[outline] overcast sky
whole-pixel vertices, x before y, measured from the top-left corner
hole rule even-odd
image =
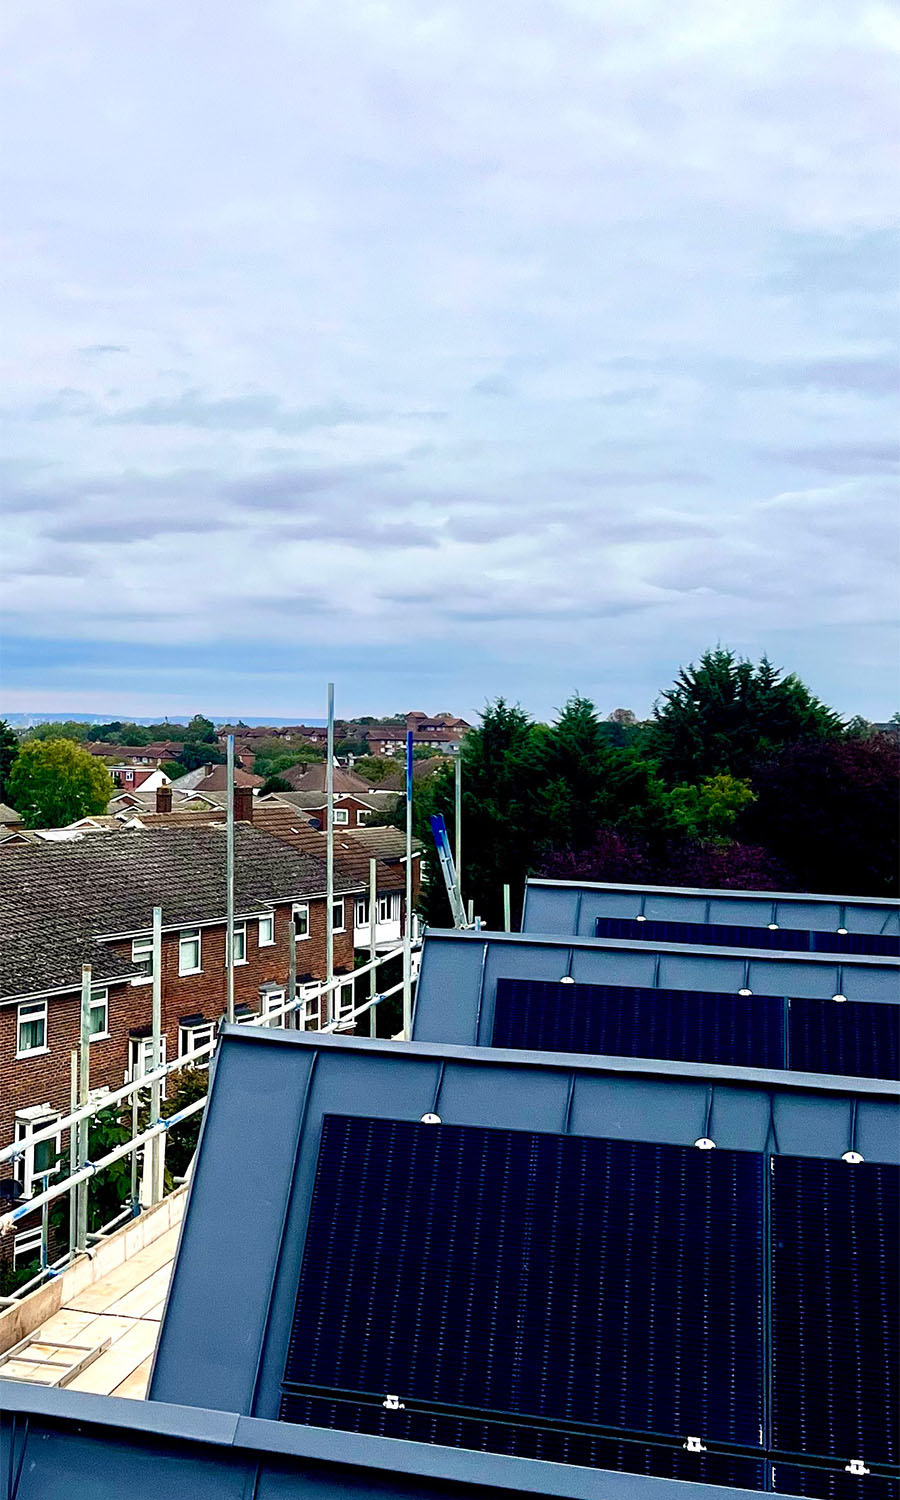
[[[262,0],[7,0],[0,17],[0,199],[3,203],[0,379],[5,635],[0,709],[322,715],[325,680],[335,678],[338,712],[473,710],[501,691],[544,716],[578,688],[606,711],[621,704],[644,712],[681,665],[718,640],[797,670],[838,709],[886,718],[896,707],[897,243],[892,239],[900,10],[882,0]]]

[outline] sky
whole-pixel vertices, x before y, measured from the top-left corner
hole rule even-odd
[[[322,716],[328,679],[340,714],[450,709],[468,716],[501,692],[544,718],[575,692],[644,714],[678,669],[717,641],[794,670],[839,710],[884,720],[898,707],[896,172],[900,8],[878,0],[271,0],[7,0],[0,14],[0,242],[0,471],[3,569],[0,710]]]

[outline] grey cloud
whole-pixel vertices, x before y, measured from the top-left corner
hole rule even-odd
[[[806,447],[767,448],[758,450],[760,457],[835,475],[891,474],[897,472],[900,465],[900,445],[893,443],[865,443],[861,444],[822,444]]]
[[[850,392],[858,395],[878,398],[900,392],[900,365],[896,360],[884,359],[855,360],[836,358],[803,364],[785,366],[783,370],[783,384],[795,388],[828,392]]]
[[[32,407],[27,414],[28,420],[35,422],[84,417],[94,412],[95,406],[93,399],[84,392],[73,388],[64,388]]]
[[[657,385],[640,385],[620,389],[595,398],[598,404],[611,407],[624,406],[644,401],[654,400],[659,394],[661,388]]]
[[[204,535],[227,528],[228,523],[208,516],[198,517],[133,516],[112,514],[106,517],[87,516],[69,519],[63,524],[48,530],[45,535],[52,540],[82,543],[120,545],[130,542],[152,540],[169,535]]]
[[[691,486],[707,486],[713,482],[712,476],[700,471],[681,469],[614,470],[586,467],[581,469],[570,469],[563,472],[560,477],[577,484],[597,488],[632,488],[665,484]]]
[[[516,394],[516,389],[512,381],[506,376],[502,374],[484,376],[472,386],[472,393],[477,395],[497,397],[510,397]]]
[[[128,347],[124,345],[99,343],[79,348],[78,353],[85,357],[96,357],[114,354],[123,354],[129,352]]]
[[[102,425],[182,426],[215,431],[241,431],[267,429],[281,433],[298,435],[318,429],[369,423],[378,419],[379,415],[340,401],[303,408],[287,408],[278,397],[265,393],[216,399],[207,398],[197,389],[190,389],[173,399],[157,398],[139,406],[100,416],[96,420]]]

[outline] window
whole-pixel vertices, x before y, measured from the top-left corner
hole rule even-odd
[[[247,930],[246,922],[234,923],[233,936],[233,965],[245,964],[247,960],[246,946]]]
[[[18,1006],[17,1045],[17,1056],[48,1051],[47,1040],[47,1000],[24,1002]]]
[[[345,808],[335,808],[333,818],[335,826],[340,825],[347,825],[349,822],[349,811]]]
[[[285,989],[277,987],[263,988],[260,993],[262,1002],[261,1019],[264,1024],[274,1027],[283,1028],[287,1023],[287,1017],[283,1014],[276,1016],[273,1020],[268,1019],[274,1011],[279,1010],[285,1003]]]
[[[153,1071],[153,1036],[146,1037],[131,1037],[129,1050],[130,1056],[130,1082],[140,1079]],[[165,1064],[167,1057],[167,1038],[163,1034],[160,1038],[161,1064]],[[165,1079],[161,1083],[161,1097],[165,1099]]]
[[[179,1027],[179,1057],[191,1057],[201,1048],[205,1047],[214,1041],[216,1032],[215,1022],[205,1022]],[[209,1065],[211,1053],[207,1052],[197,1060],[196,1066],[205,1068]]]
[[[15,1235],[13,1242],[13,1268],[16,1269],[40,1258],[42,1246],[42,1228],[38,1226]]]
[[[28,1107],[15,1114],[15,1140],[23,1146],[21,1162],[17,1164],[16,1174],[23,1183],[23,1196],[30,1198],[41,1185],[35,1180],[42,1178],[44,1174],[55,1172],[60,1149],[60,1136],[56,1135],[35,1145],[29,1143],[32,1136],[45,1128],[54,1124],[59,1118],[59,1111],[51,1109],[49,1104]]]
[[[320,1030],[320,1000],[318,983],[303,985],[304,1004],[302,1009],[303,1029],[308,1030]]]
[[[132,962],[142,967],[148,977],[152,977],[153,969],[153,944],[151,936],[142,936],[132,940]]]
[[[335,934],[344,930],[344,902],[342,898],[333,902],[332,909],[332,929]]]
[[[131,770],[127,770],[125,773],[125,780],[128,782],[132,782],[134,778],[134,772]]]
[[[108,989],[96,989],[91,993],[89,1012],[89,1037],[91,1041],[109,1036],[109,1024]]]
[[[201,934],[199,929],[185,930],[179,935],[179,975],[183,976],[201,972]]]
[[[275,940],[274,931],[274,913],[259,917],[258,926],[258,947],[269,946],[274,945]]]
[[[338,987],[335,993],[335,1017],[339,1022],[353,1011],[355,1002],[354,997],[354,985],[352,979]]]
[[[292,910],[293,914],[294,933],[295,941],[306,940],[310,935],[309,907],[307,903],[295,903]]]
[[[385,923],[396,919],[399,915],[399,898],[394,892],[378,896],[377,917],[378,922]]]
[[[355,900],[355,926],[358,928],[367,927],[369,923],[369,904],[367,899],[364,898]]]

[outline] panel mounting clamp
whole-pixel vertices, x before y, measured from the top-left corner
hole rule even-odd
[[[389,1410],[401,1410],[405,1409],[405,1403],[402,1402],[397,1395],[387,1394],[382,1403],[383,1408]]]
[[[688,1436],[681,1447],[686,1451],[695,1453],[706,1452],[707,1450],[700,1437],[694,1436]]]
[[[871,1472],[865,1465],[864,1460],[860,1459],[856,1459],[849,1462],[845,1467],[845,1472],[857,1477],[863,1477]]]

